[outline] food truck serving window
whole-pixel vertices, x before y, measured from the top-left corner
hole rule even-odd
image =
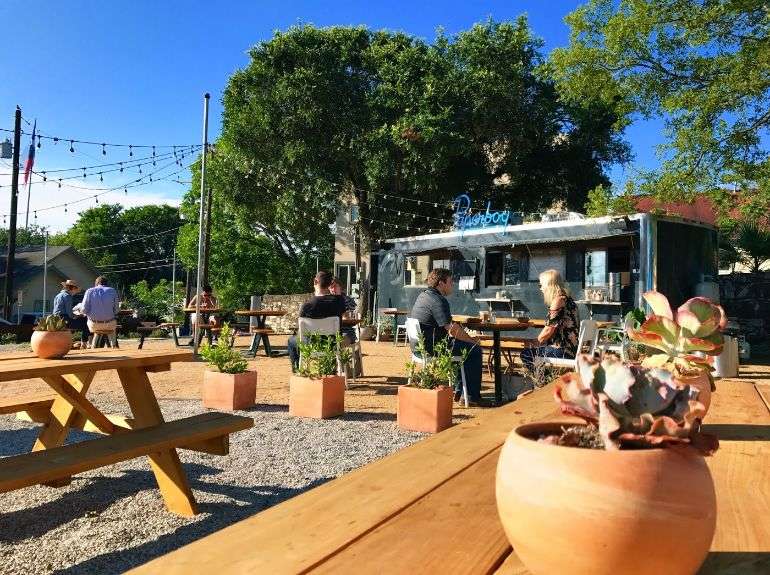
[[[494,286],[512,286],[521,284],[521,279],[523,266],[521,258],[516,254],[500,251],[487,251],[485,263],[485,283],[487,287]]]

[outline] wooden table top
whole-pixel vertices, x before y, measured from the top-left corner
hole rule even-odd
[[[352,327],[357,325],[361,323],[362,320],[359,318],[343,318],[342,321],[342,325],[348,327]]]
[[[402,315],[406,315],[410,312],[407,310],[398,310],[388,309],[386,310],[381,310],[380,313],[384,315],[396,315],[394,316]]]
[[[483,412],[479,416],[347,474],[137,568],[132,572],[177,574],[208,570],[222,575],[238,573],[351,573],[450,573],[497,573],[501,575],[521,575],[529,573],[512,551],[498,518],[495,500],[495,472],[499,451],[510,430],[519,424],[546,418],[556,413],[550,385],[503,407]],[[705,429],[720,436],[721,447],[714,457],[706,458],[716,485],[718,510],[717,528],[710,555],[700,573],[770,573],[770,428],[770,410],[761,399],[761,393],[770,401],[770,387],[756,386],[750,382],[719,381]]]
[[[284,310],[269,310],[266,309],[262,310],[240,310],[234,311],[235,315],[247,316],[251,317],[252,316],[258,317],[256,316],[272,317],[285,316],[288,312]]]
[[[186,362],[195,360],[191,350],[158,351],[146,350],[126,350],[122,349],[88,350],[72,350],[66,357],[59,359],[41,359],[31,354],[20,356],[15,355],[0,362],[0,382],[12,381],[24,379],[55,375],[62,375],[80,372],[87,372],[134,367],[149,367],[165,365],[175,362]]]
[[[224,310],[221,308],[211,308],[201,307],[200,310],[201,313],[220,313]],[[186,313],[196,313],[196,308],[194,307],[182,309]]]

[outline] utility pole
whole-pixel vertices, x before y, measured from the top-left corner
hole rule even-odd
[[[43,281],[43,316],[47,315],[47,276],[48,254],[48,233],[47,229],[45,233],[44,246],[44,258]]]
[[[197,328],[201,324],[200,305],[203,276],[202,263],[204,248],[204,225],[206,190],[206,163],[208,148],[208,123],[209,101],[210,97],[209,93],[204,93],[204,99],[203,122],[203,150],[201,162],[201,177],[200,200],[199,223],[198,251],[197,266],[196,299],[195,314],[196,324],[193,324],[194,335],[194,347],[193,351],[197,356],[200,340],[200,336],[201,330]]]
[[[172,275],[172,291],[171,298],[172,310],[173,312],[173,307],[175,303],[175,294],[176,272],[176,250],[174,247],[173,252]]]
[[[15,114],[14,136],[12,166],[11,195],[10,224],[8,235],[7,257],[6,262],[5,273],[4,306],[3,310],[5,319],[10,320],[12,311],[13,293],[13,276],[15,264],[17,214],[19,169],[21,138],[21,108],[17,106]]]
[[[204,285],[209,283],[210,244],[211,232],[212,193],[211,186],[207,186],[206,203],[205,230],[204,245],[203,268],[203,281]]]

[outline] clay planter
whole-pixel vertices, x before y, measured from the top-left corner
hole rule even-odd
[[[68,353],[72,347],[72,335],[70,330],[63,331],[34,331],[30,341],[32,350],[37,357],[44,359],[64,357]]]
[[[375,339],[376,335],[376,329],[372,326],[365,326],[360,329],[360,340],[365,341],[371,341]]]
[[[449,387],[443,387],[432,389],[425,389],[408,386],[400,386],[398,390],[397,421],[400,428],[413,431],[434,433],[442,431],[452,425],[453,400],[453,390]]]
[[[321,378],[313,378],[291,375],[290,381],[289,414],[295,416],[321,419],[334,417],[344,413],[345,380],[344,376],[325,376]]]
[[[698,400],[705,406],[706,412],[709,410],[712,392],[711,387],[711,383],[707,374],[705,373],[695,377],[677,377],[676,382],[682,385],[688,385],[699,390]]]
[[[230,411],[250,408],[255,405],[256,399],[257,371],[251,371],[235,374],[222,373],[218,371],[205,370],[202,393],[204,407],[213,409]]]
[[[703,457],[691,448],[606,451],[549,445],[529,439],[575,423],[547,422],[523,425],[511,432],[502,449],[497,468],[496,489],[498,511],[505,531],[519,558],[533,574],[610,575],[695,574],[707,554],[715,531],[716,503],[713,481]]]

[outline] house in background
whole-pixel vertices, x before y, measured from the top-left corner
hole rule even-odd
[[[359,287],[360,278],[368,279],[372,285],[376,285],[376,278],[372,281],[369,275],[373,271],[371,251],[367,242],[363,242],[361,246],[361,270],[356,270],[355,247],[356,222],[358,218],[358,205],[348,203],[338,210],[335,227],[334,262],[334,273],[340,280],[347,293],[356,297]]]
[[[27,246],[16,249],[13,287],[16,301],[12,314],[12,322],[26,314],[42,315],[44,308],[43,301],[47,301],[45,308],[46,314],[51,312],[53,299],[61,289],[61,283],[67,279],[73,280],[84,290],[92,286],[95,279],[99,274],[73,246],[48,246],[47,255],[48,260],[47,267],[46,293],[44,295],[44,272],[45,256],[43,246]],[[0,286],[4,284],[6,265],[6,248],[0,247],[2,254],[0,258]],[[17,300],[20,294],[22,301]]]

